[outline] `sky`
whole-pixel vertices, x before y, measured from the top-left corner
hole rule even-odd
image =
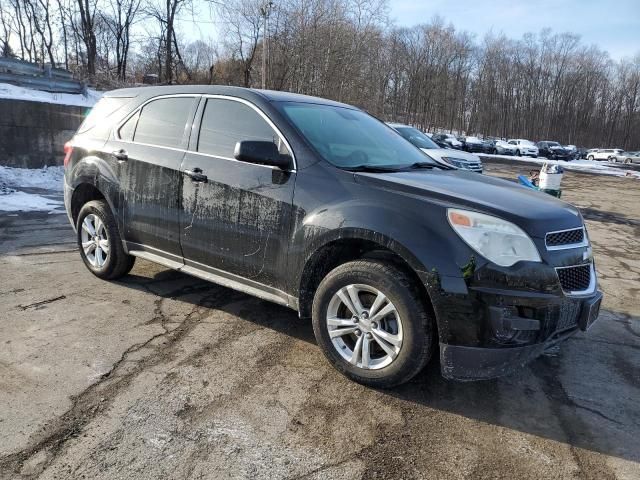
[[[539,32],[542,28],[550,27],[554,33],[569,32],[580,34],[583,43],[596,45],[609,53],[612,58],[618,60],[624,57],[631,57],[640,52],[640,0],[428,0],[389,0],[390,15],[398,25],[407,26],[427,22],[438,14],[447,24],[452,23],[457,30],[465,30],[475,34],[480,38],[490,31],[497,34],[502,32],[511,38],[520,38],[526,32]]]

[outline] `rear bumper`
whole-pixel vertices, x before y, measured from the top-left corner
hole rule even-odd
[[[66,212],[70,223],[75,232],[76,227],[73,218],[71,207],[71,200],[73,193],[73,189],[64,181],[64,203]]]

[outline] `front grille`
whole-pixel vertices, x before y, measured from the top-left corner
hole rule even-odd
[[[566,245],[578,244],[584,242],[584,230],[582,227],[575,229],[570,230],[548,233],[546,236],[546,243],[547,247],[556,247]]]
[[[592,269],[590,264],[577,266],[558,268],[556,269],[562,288],[565,292],[578,292],[586,290],[589,288],[591,281],[591,271]]]

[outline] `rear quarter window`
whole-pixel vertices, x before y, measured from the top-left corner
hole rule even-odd
[[[112,116],[116,112],[123,108],[131,99],[130,97],[103,97],[92,107],[78,129],[78,133],[84,133],[89,131],[98,125],[104,126],[104,120]]]

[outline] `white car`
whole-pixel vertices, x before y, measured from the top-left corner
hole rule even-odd
[[[483,169],[482,163],[479,157],[473,154],[460,150],[440,147],[424,133],[417,129],[408,125],[393,123],[386,124],[391,127],[407,140],[437,162],[441,163],[461,169],[482,173]]]
[[[496,154],[507,155],[515,155],[518,149],[518,145],[511,144],[503,140],[496,140],[494,144],[494,149]]]
[[[509,139],[508,143],[516,146],[515,156],[531,156],[535,158],[539,155],[539,150],[534,143],[528,140],[524,139]]]
[[[614,158],[623,153],[623,149],[594,149],[594,151],[590,151],[587,156],[587,160],[607,160],[611,161]]]

